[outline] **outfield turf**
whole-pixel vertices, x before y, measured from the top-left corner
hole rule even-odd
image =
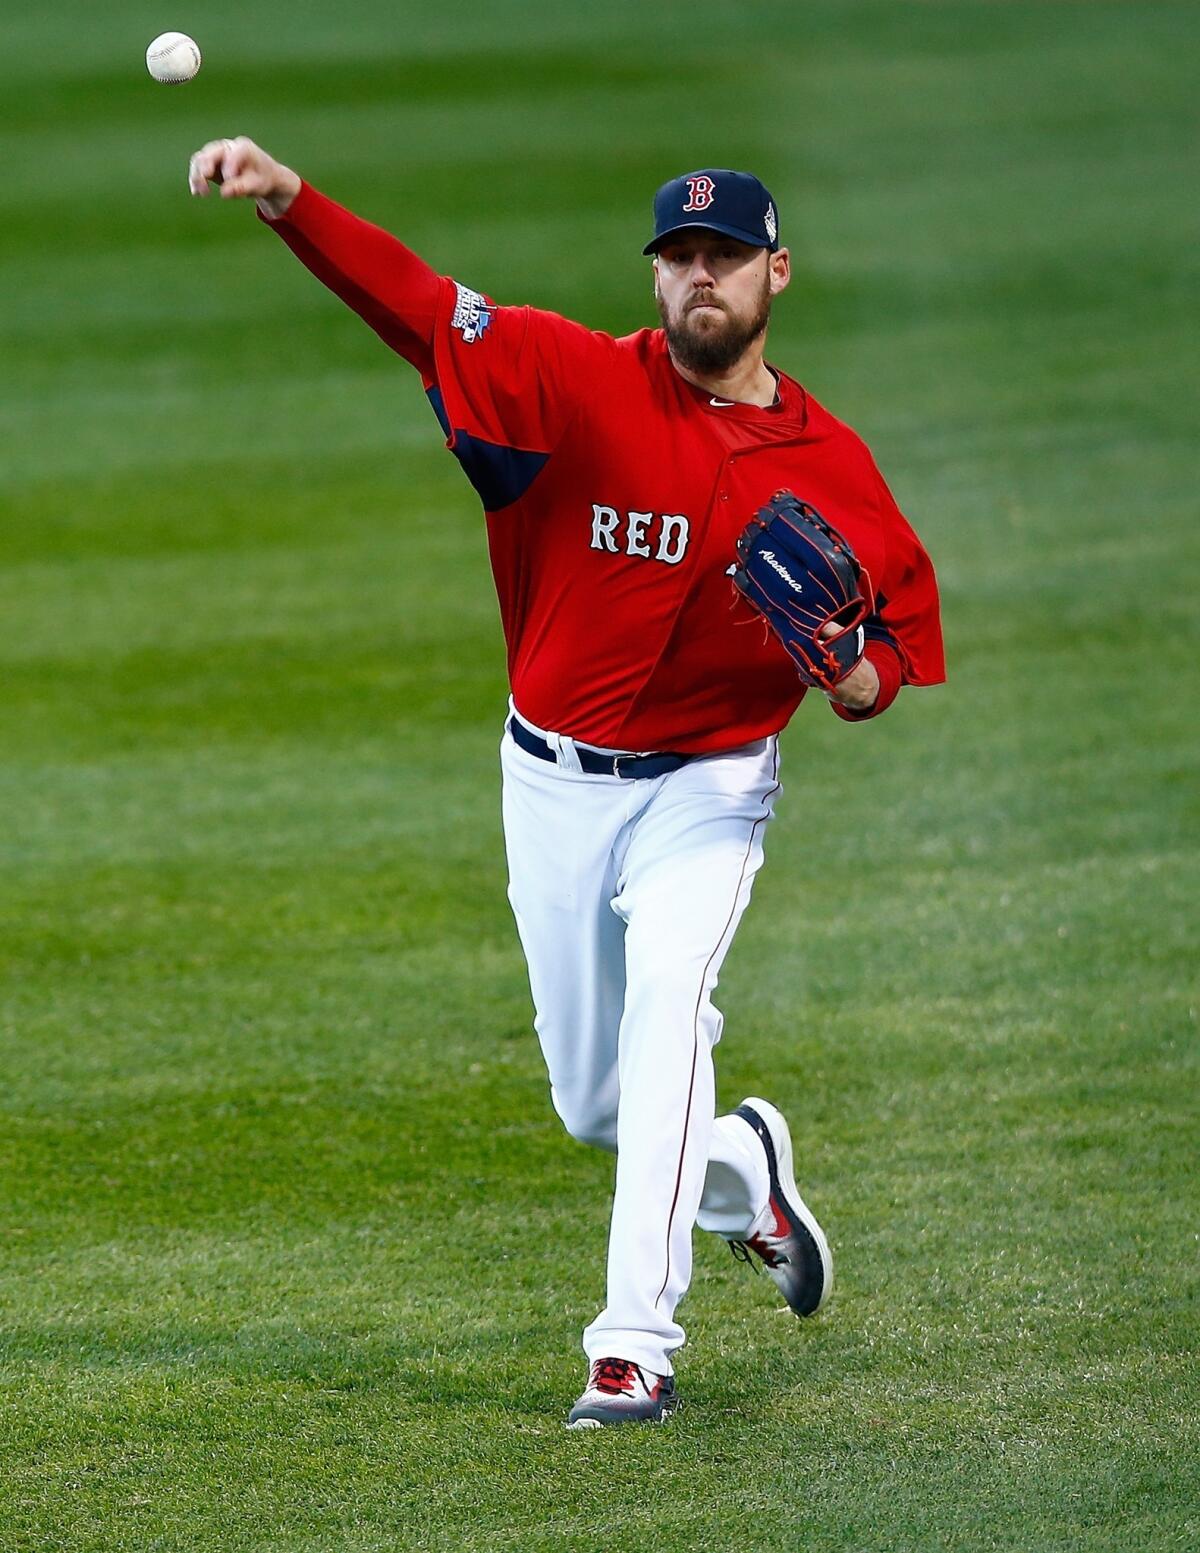
[[[0,310],[0,846],[0,1549],[105,1553],[424,1549],[1150,1550],[1200,1547],[1195,922],[1195,80],[1200,11],[1194,4],[666,3],[303,6],[272,0],[162,8],[65,0],[0,21]],[[584,1374],[578,1334],[600,1301],[611,1161],[568,1142],[551,1115],[503,880],[496,752],[506,686],[479,512],[409,372],[313,281],[247,209],[186,198],[186,155],[205,138],[244,131],[472,285],[622,332],[652,320],[643,243],[653,187],[693,165],[753,165],[777,194],[797,282],[778,310],[770,355],[864,433],[940,567],[951,681],[856,729],[807,704],[785,738],[785,790],[762,878],[722,981],[721,1101],[766,1092],[792,1116],[801,1177],[839,1258],[833,1303],[802,1327],[714,1241],[701,1236],[678,1370],[687,1408],[667,1428],[574,1436],[561,1425]],[[165,25],[195,32],[207,63],[188,88],[155,87],[140,55]]]

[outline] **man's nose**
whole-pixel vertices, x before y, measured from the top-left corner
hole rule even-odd
[[[715,278],[710,267],[706,256],[699,254],[694,258],[690,276],[690,282],[694,287],[715,285]]]

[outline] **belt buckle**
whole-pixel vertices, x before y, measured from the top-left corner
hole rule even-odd
[[[617,777],[624,777],[620,767],[621,762],[629,762],[644,761],[653,757],[656,752],[627,752],[613,756],[613,774]]]

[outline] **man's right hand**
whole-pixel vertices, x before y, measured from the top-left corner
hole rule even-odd
[[[210,141],[192,156],[189,163],[188,184],[192,195],[203,197],[209,193],[209,182],[219,184],[222,198],[255,198],[262,215],[274,221],[284,215],[301,188],[301,179],[295,172],[275,160],[246,136],[239,137]]]

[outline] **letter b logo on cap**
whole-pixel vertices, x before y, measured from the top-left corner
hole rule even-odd
[[[713,204],[715,195],[715,185],[713,179],[706,175],[687,178],[690,199],[681,207],[685,211],[703,211]]]

